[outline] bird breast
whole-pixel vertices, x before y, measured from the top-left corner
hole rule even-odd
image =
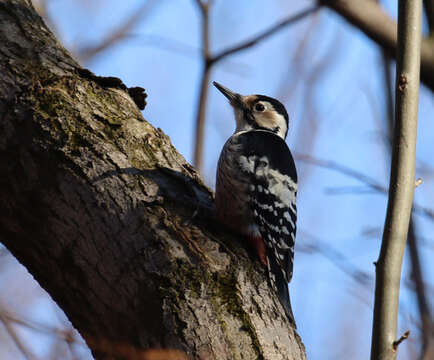
[[[219,221],[235,231],[239,232],[246,235],[254,235],[259,234],[259,230],[253,220],[253,214],[249,204],[250,200],[249,191],[250,179],[243,173],[239,167],[239,159],[242,154],[241,150],[241,146],[237,141],[236,134],[228,140],[223,148],[219,159],[216,183],[216,210]]]

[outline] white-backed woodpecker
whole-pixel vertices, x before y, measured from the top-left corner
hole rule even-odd
[[[288,130],[289,117],[285,107],[276,99],[262,95],[243,96],[233,92],[215,81],[214,84],[229,101],[234,110],[236,125],[235,133],[226,141],[219,158],[216,183],[216,210],[219,221],[244,236],[255,250],[261,263],[268,268],[268,275],[272,288],[276,291],[288,317],[295,327],[289,295],[288,284],[292,278],[297,215],[296,206],[297,184],[297,174],[293,158],[285,140]]]

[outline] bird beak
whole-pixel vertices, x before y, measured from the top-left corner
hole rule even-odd
[[[242,100],[242,96],[240,94],[233,92],[227,88],[218,83],[214,81],[213,80],[213,85],[229,100],[231,105],[235,107],[242,108],[244,107],[244,104]]]

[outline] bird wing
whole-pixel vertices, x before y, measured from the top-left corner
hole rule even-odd
[[[243,147],[243,156],[240,162],[240,169],[251,177],[249,193],[250,199],[250,206],[264,242],[268,249],[267,256],[274,256],[273,262],[269,260],[269,267],[275,263],[283,273],[285,279],[287,283],[292,279],[297,210],[296,205],[297,183],[297,174],[293,158],[287,145],[283,139],[268,131],[256,130],[258,131],[250,131],[240,135],[240,141]],[[276,272],[276,268],[271,271]]]

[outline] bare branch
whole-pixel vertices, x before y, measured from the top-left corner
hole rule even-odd
[[[422,347],[421,353],[422,353],[421,359],[423,355],[428,350],[430,342],[433,336],[433,329],[432,318],[430,309],[426,294],[425,282],[424,280],[418,246],[418,239],[416,235],[413,219],[411,219],[409,228],[408,241],[409,254],[411,262],[411,270],[412,268],[411,277],[414,284],[421,326],[422,339],[421,343]]]
[[[374,179],[358,171],[345,166],[340,164],[333,161],[316,158],[309,155],[295,153],[295,157],[297,161],[306,163],[338,172],[357,180],[367,185],[374,190],[378,191],[380,193],[387,194],[388,192],[387,188],[380,184]],[[434,212],[433,210],[417,204],[413,204],[413,212],[416,214],[422,215],[430,219],[430,220],[434,220]]]
[[[371,285],[373,279],[371,275],[366,272],[359,269],[349,261],[347,256],[338,249],[330,245],[332,241],[323,241],[312,234],[303,230],[300,230],[304,241],[295,246],[297,251],[308,253],[317,253],[321,255],[344,273],[352,278],[358,284],[365,287]],[[311,241],[305,239],[307,238]]]
[[[206,108],[208,93],[208,88],[210,81],[210,67],[205,66],[202,72],[201,79],[199,95],[199,103],[196,118],[196,125],[194,143],[194,164],[197,170],[202,174],[203,158],[203,148],[205,128]]]
[[[393,343],[396,337],[401,271],[403,255],[406,243],[414,191],[415,163],[417,128],[417,120],[420,60],[422,2],[409,0],[399,0],[398,27],[398,42],[396,88],[396,105],[393,147],[388,206],[380,254],[376,268],[376,284],[371,356],[371,360],[392,360],[396,358]]]
[[[270,28],[246,41],[222,51],[216,55],[212,58],[212,62],[216,63],[228,56],[235,53],[249,48],[255,45],[259,42],[274,34],[288,25],[293,24],[311,14],[319,9],[319,6],[314,6],[302,11],[298,14],[289,16],[278,23],[270,27]]]
[[[389,15],[385,13],[380,5],[374,1],[368,0],[320,0],[321,3],[333,9],[352,24],[357,27],[373,40],[385,49],[394,57],[396,53],[397,43],[397,24]],[[434,42],[429,39],[423,39],[421,47],[421,81],[432,90],[434,90]]]
[[[208,87],[210,79],[210,73],[211,67],[210,56],[209,33],[209,13],[210,5],[209,3],[205,4],[200,0],[195,0],[201,10],[202,19],[202,60],[203,64],[198,102],[198,105],[196,117],[196,125],[194,141],[194,164],[198,171],[202,174],[203,147],[205,127],[206,109],[208,93]]]
[[[11,323],[21,326],[36,332],[47,334],[55,336],[61,340],[71,342],[75,344],[80,345],[86,347],[86,344],[82,341],[78,339],[74,338],[69,335],[69,331],[66,331],[60,328],[55,327],[22,318],[12,313],[2,304],[0,308],[0,321]]]
[[[99,44],[91,46],[83,47],[78,51],[78,57],[84,62],[88,61],[96,55],[106,50],[110,47],[116,44],[130,35],[129,33],[145,16],[150,14],[152,10],[161,1],[154,0],[145,1],[138,9],[133,12],[131,16],[126,19],[123,23],[118,26],[102,40]]]
[[[304,154],[295,153],[295,157],[297,161],[303,162],[320,167],[336,171],[361,182],[367,185],[373,189],[379,192],[383,193],[387,193],[387,189],[381,185],[372,178],[358,171],[345,166],[340,164],[333,161],[321,159]]]
[[[430,310],[426,296],[426,288],[420,259],[417,233],[413,214],[411,214],[407,243],[411,266],[411,272],[410,276],[413,283],[413,287],[417,301],[421,326],[421,360],[428,350],[432,335],[433,325]],[[387,108],[386,122],[387,124],[387,135],[390,153],[392,149],[392,139],[394,123],[394,112],[392,86],[392,78],[390,68],[391,62],[391,58],[387,51],[382,50],[385,93]],[[422,179],[418,178],[415,183],[416,188],[422,183]],[[425,2],[425,5],[432,1]]]
[[[22,342],[20,338],[13,327],[11,326],[10,322],[4,315],[0,310],[0,321],[4,326],[9,335],[13,341],[24,357],[26,359],[30,360],[34,359],[34,356],[30,353]]]
[[[210,52],[209,37],[209,12],[212,2],[205,3],[200,0],[194,0],[201,12],[202,18],[202,54],[203,66],[200,89],[199,93],[198,108],[196,116],[196,126],[194,142],[194,165],[201,174],[202,170],[203,145],[206,111],[206,107],[211,67],[221,60],[230,55],[254,46],[259,42],[274,34],[278,31],[286,26],[294,23],[317,10],[318,5],[291,16],[274,25],[267,30],[247,41],[223,51],[216,56],[212,56]]]
[[[126,89],[104,87],[105,81],[85,74],[46,28],[27,0],[0,0],[0,13],[4,26],[0,27],[0,48],[5,61],[0,61],[0,81],[9,86],[0,86],[1,148],[0,185],[2,216],[0,220],[0,237],[7,247],[52,296],[87,342],[96,358],[114,358],[112,350],[135,349],[137,353],[154,348],[171,348],[187,353],[196,359],[241,357],[271,359],[284,358],[305,359],[304,348],[290,324],[279,301],[269,289],[264,269],[248,255],[242,244],[216,224],[212,192],[204,186],[196,172],[175,149],[166,135],[145,121]],[[208,216],[191,217],[197,208],[210,210]],[[271,333],[280,341],[269,342]]]

